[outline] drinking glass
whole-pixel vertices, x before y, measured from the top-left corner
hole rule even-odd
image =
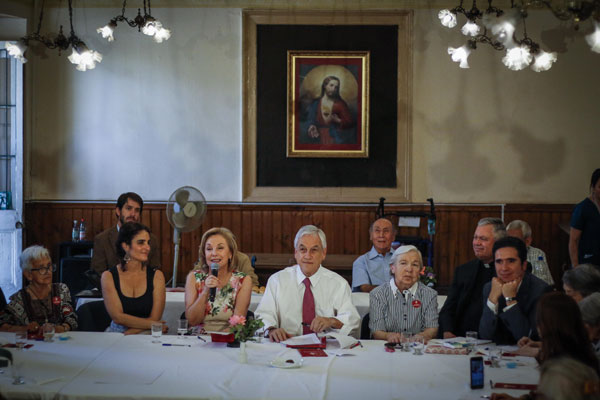
[[[22,330],[15,333],[15,344],[17,349],[22,351],[27,341],[27,332],[26,330]]]
[[[414,353],[414,355],[421,355],[423,354],[424,344],[424,340],[423,336],[419,335],[414,335],[412,338],[413,347]]]
[[[478,332],[476,331],[467,331],[465,335],[466,337],[467,347],[470,353],[474,349],[476,342],[477,344]]]
[[[152,336],[153,338],[152,343],[161,343],[160,339],[162,335],[162,331],[163,327],[162,323],[152,323],[151,326],[151,330]]]
[[[411,339],[410,337],[403,334],[402,334],[401,338],[401,342],[402,352],[410,352],[411,343]]]
[[[53,337],[55,333],[55,328],[54,324],[50,323],[45,323],[42,328],[44,340],[46,342],[52,342]]]
[[[499,368],[500,366],[500,361],[502,357],[502,349],[500,348],[494,348],[489,350],[489,354],[491,365],[491,367],[495,368]]]
[[[183,336],[187,333],[188,329],[188,320],[186,319],[179,319],[178,321],[178,325],[177,332],[181,339],[182,338],[186,338]]]

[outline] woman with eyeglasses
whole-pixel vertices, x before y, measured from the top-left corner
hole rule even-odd
[[[29,333],[39,333],[42,326],[46,323],[54,324],[56,334],[77,329],[77,316],[71,304],[71,297],[68,287],[62,283],[52,283],[52,279],[55,268],[52,264],[48,250],[42,246],[34,245],[25,249],[20,256],[20,265],[24,276],[29,283],[22,289],[11,296],[9,304],[0,314],[0,331],[21,331],[25,327]]]

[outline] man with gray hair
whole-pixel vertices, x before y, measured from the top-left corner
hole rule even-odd
[[[439,314],[439,331],[445,339],[460,336],[465,336],[466,331],[478,331],[480,321],[483,309],[482,291],[485,284],[490,281],[495,275],[493,248],[495,241],[507,235],[503,221],[498,218],[482,218],[478,223],[473,238],[472,244],[476,258],[456,268],[448,296]]]
[[[306,225],[299,229],[294,241],[296,265],[284,269],[272,275],[268,280],[265,292],[255,312],[257,318],[262,318],[266,328],[265,335],[275,342],[283,341],[293,336],[315,332],[316,333],[331,330],[348,335],[359,327],[360,317],[351,300],[351,292],[347,281],[339,275],[322,267],[321,262],[325,259],[327,247],[325,233],[314,225]]]
[[[546,254],[540,249],[531,246],[532,240],[532,231],[530,226],[527,222],[520,220],[514,220],[506,226],[507,235],[509,236],[516,237],[524,241],[527,247],[527,260],[532,266],[532,273],[536,276],[544,281],[549,285],[553,285],[554,283],[553,279],[546,260]]]

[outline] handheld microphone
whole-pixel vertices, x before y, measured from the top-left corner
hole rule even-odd
[[[211,275],[216,276],[218,275],[219,268],[219,264],[215,263],[212,263],[210,266],[210,271]],[[214,302],[216,294],[216,288],[210,288],[210,291],[209,296],[210,302]]]

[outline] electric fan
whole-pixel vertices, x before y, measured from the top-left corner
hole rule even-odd
[[[179,258],[180,237],[182,232],[190,232],[200,227],[206,213],[206,201],[202,193],[196,188],[189,186],[185,186],[179,188],[173,192],[168,201],[166,208],[166,213],[168,221],[174,229],[173,242],[174,240],[174,254],[173,275],[171,279],[173,288],[176,288],[177,274],[177,270]]]

